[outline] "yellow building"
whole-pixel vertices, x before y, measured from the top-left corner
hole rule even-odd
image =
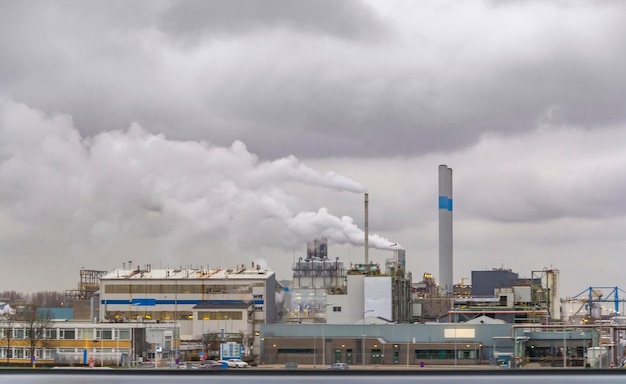
[[[163,351],[156,356],[157,360],[173,359],[179,344],[179,336],[178,327],[175,323],[167,324],[135,323],[99,323],[59,321],[50,324],[35,342],[35,365],[84,365],[90,361],[97,366],[130,366],[146,360],[154,361],[155,357],[149,350],[158,350]],[[32,365],[31,343],[26,325],[16,322],[9,328],[7,324],[0,323],[0,364],[21,365]]]

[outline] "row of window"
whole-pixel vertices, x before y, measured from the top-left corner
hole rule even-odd
[[[457,359],[476,359],[476,351],[474,350],[415,350],[415,359],[455,359],[455,353]]]
[[[30,348],[12,348],[8,349],[4,348],[0,348],[0,358],[25,359],[30,359]],[[40,349],[35,349],[35,357],[38,359],[53,359],[54,354],[55,350],[47,349],[44,350]]]
[[[63,328],[59,329],[55,328],[44,329],[40,336],[36,339],[59,340],[90,340],[94,339],[99,340],[130,340],[130,329],[124,329],[85,329]],[[29,335],[28,330],[19,328],[10,330],[3,327],[0,331],[0,338],[7,340],[7,333],[12,331],[11,336],[12,339],[21,340],[27,340],[32,339]]]
[[[241,311],[198,311],[198,319],[201,320],[243,320],[243,315]]]
[[[189,311],[118,311],[114,312],[108,312],[107,315],[111,318],[118,320],[132,321],[147,320],[159,320],[163,321],[184,320],[189,320],[193,319],[193,312]]]
[[[118,320],[130,320],[134,321],[145,320],[158,320],[162,321],[183,320],[191,320],[195,318],[192,311],[179,311],[175,312],[169,311],[118,311],[114,313],[108,313],[108,316]],[[241,311],[199,311],[197,317],[198,320],[241,320],[243,315]],[[255,312],[263,312],[263,306],[255,306]]]
[[[35,350],[35,357],[38,359],[54,359],[57,353],[83,353],[83,348],[47,348],[43,349],[39,348]],[[0,359],[4,358],[21,359],[30,359],[30,349],[22,347],[8,348],[0,347]],[[95,349],[89,349],[94,352],[109,353],[124,351],[124,349],[106,348],[103,349],[97,348]]]
[[[415,359],[431,360],[454,359],[456,354],[457,359],[476,359],[476,351],[472,350],[415,350]],[[277,351],[278,354],[314,354],[319,352],[314,349],[309,348],[279,348]],[[371,350],[371,354],[381,353],[380,349],[376,350]],[[353,351],[347,350],[349,354]],[[335,352],[339,352],[342,350],[338,350]]]
[[[216,285],[194,284],[108,284],[103,287],[106,294],[187,294],[220,293],[252,293],[252,289],[255,284],[237,285]]]

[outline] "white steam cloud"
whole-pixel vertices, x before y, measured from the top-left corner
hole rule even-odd
[[[181,244],[208,239],[222,242],[226,248],[234,250],[267,247],[291,249],[315,238],[325,237],[334,243],[363,245],[364,234],[349,217],[335,217],[322,207],[316,212],[306,212],[305,203],[285,191],[284,184],[299,183],[344,192],[361,193],[366,191],[361,184],[332,172],[322,174],[302,164],[293,156],[266,162],[249,152],[244,143],[236,141],[228,148],[214,146],[206,142],[177,141],[152,133],[133,123],[128,130],[103,132],[92,137],[82,137],[68,115],[48,115],[13,101],[0,99],[0,226],[9,226],[14,235],[47,237],[50,241],[71,242],[78,238],[98,243],[122,242],[135,237],[150,238],[165,245],[170,249],[185,249]],[[391,249],[391,242],[376,235],[370,235],[370,246],[382,249]]]

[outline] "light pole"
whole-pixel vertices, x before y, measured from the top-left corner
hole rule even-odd
[[[375,312],[373,311],[375,310],[372,309],[364,311],[362,321],[362,366],[365,366],[365,337],[366,337],[364,325],[365,325],[365,315],[370,312]]]
[[[325,365],[326,365],[325,351],[326,350],[325,341],[325,324],[322,324],[322,357],[323,361],[322,364]]]
[[[604,357],[602,347],[602,323],[600,323],[600,330],[598,338],[598,353],[600,357],[599,368],[602,368],[602,360]]]
[[[457,365],[457,322],[456,324],[457,319],[457,315],[455,313],[454,332],[454,362],[455,368]]]
[[[563,366],[564,368],[567,366],[566,359],[566,355],[567,351],[566,346],[566,336],[565,325],[563,328]]]
[[[314,352],[314,368],[316,368],[316,364],[317,350],[316,346],[317,338],[317,326],[314,333]]]
[[[100,343],[101,349],[101,367],[105,366],[104,365],[104,338],[103,336],[104,334],[102,326],[100,328],[100,339],[101,345]]]

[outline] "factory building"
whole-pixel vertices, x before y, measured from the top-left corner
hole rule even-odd
[[[343,290],[346,278],[346,272],[343,261],[338,258],[331,261],[328,257],[328,239],[322,238],[307,243],[307,254],[305,259],[299,258],[292,268],[293,273],[292,277],[286,320],[290,322],[301,323],[321,323],[326,322],[326,310],[328,303],[327,295]]]
[[[164,324],[136,323],[97,323],[82,321],[69,321],[62,319],[51,319],[34,324],[42,329],[41,335],[34,339],[29,338],[29,330],[33,328],[33,323],[16,321],[11,323],[0,323],[0,334],[5,335],[5,332],[12,331],[13,336],[8,344],[6,337],[0,338],[0,359],[11,364],[50,366],[51,365],[70,365],[77,366],[88,365],[90,360],[95,366],[134,366],[141,362],[149,361],[156,362],[173,359],[179,344],[177,324]],[[34,360],[31,355],[31,343],[34,348]],[[157,345],[161,347],[159,352],[155,352]]]
[[[395,259],[386,263],[387,267],[385,271],[382,271],[379,264],[372,263],[368,264],[356,264],[347,272],[345,288],[334,293],[328,294],[327,299],[328,304],[326,310],[327,322],[333,324],[341,324],[356,323],[368,317],[376,318],[389,323],[406,323],[411,321],[412,317],[411,295],[410,291],[411,285],[411,275],[404,272],[404,268]]]
[[[154,269],[149,266],[132,268],[130,261],[129,267],[112,271],[100,278],[100,322],[137,322],[164,323],[173,322],[178,324],[181,342],[180,350],[196,350],[203,349],[208,340],[229,340],[241,343],[247,354],[253,354],[259,343],[257,335],[261,324],[279,322],[283,316],[282,287],[276,280],[274,272],[253,265],[249,267],[242,265],[235,268],[220,269],[198,268]]]
[[[263,337],[260,360],[262,364],[282,364],[293,362],[302,364],[325,365],[340,362],[358,366],[363,365],[396,365],[417,367],[421,364],[436,365],[470,365],[489,364],[494,353],[513,354],[514,344],[510,336],[510,325],[500,323],[496,324],[473,323],[461,324],[376,324],[371,317],[361,322],[353,324],[262,325],[261,330]]]
[[[385,261],[386,270],[382,270],[379,263],[355,264],[346,270],[343,263],[338,257],[333,260],[328,258],[328,243],[326,239],[317,239],[307,244],[307,257],[303,261],[302,257],[293,265],[293,276],[289,296],[287,300],[288,306],[286,321],[299,324],[332,323],[336,324],[356,322],[366,317],[376,317],[386,322],[402,323],[411,321],[411,274],[406,272],[406,258],[404,250],[393,250],[393,257]]]

